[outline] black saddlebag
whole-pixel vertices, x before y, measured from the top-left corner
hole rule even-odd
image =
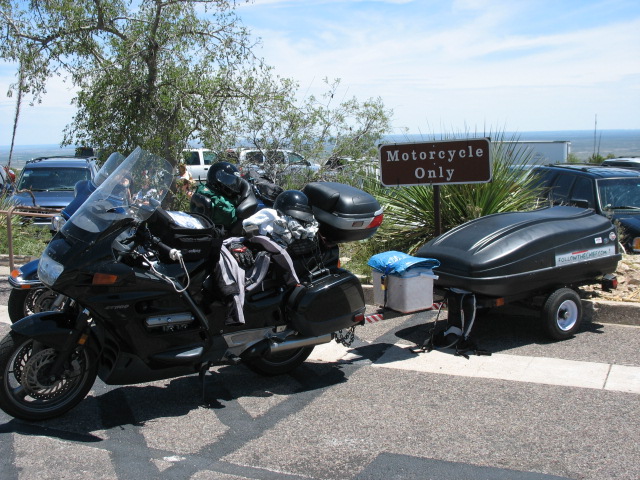
[[[217,262],[222,244],[222,233],[212,222],[209,218],[204,215],[196,213],[174,212],[168,212],[162,209],[157,209],[148,220],[148,225],[152,234],[159,238],[165,244],[182,252],[183,259],[187,262],[210,258],[213,262]],[[165,263],[172,262],[164,252],[159,252],[160,260]]]
[[[382,208],[376,199],[370,194],[349,185],[333,182],[313,182],[306,185],[302,190],[307,196],[312,207],[313,213],[320,226],[320,232],[327,240],[337,243],[350,242],[369,238],[374,235],[382,221]]]
[[[364,313],[365,307],[363,291],[359,279],[349,272],[342,269],[304,285],[297,286],[289,298],[287,305],[287,313],[297,331],[306,336],[318,336],[354,326],[354,319],[356,315]]]
[[[589,209],[565,206],[558,206],[527,212],[516,212],[495,214],[469,221],[430,241],[417,251],[416,256],[437,259],[441,264],[436,270],[438,278],[435,282],[436,287],[460,288],[475,293],[498,297],[505,297],[552,289],[562,286],[578,286],[591,283],[597,283],[602,275],[615,272],[620,256],[615,226],[607,219]]]

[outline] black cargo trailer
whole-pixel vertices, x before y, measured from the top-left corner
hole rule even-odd
[[[475,305],[492,307],[527,299],[540,301],[542,319],[549,335],[556,339],[569,338],[578,329],[582,314],[580,298],[576,290],[579,286],[603,282],[614,285],[613,274],[621,257],[615,226],[606,218],[589,209],[565,206],[556,206],[528,212],[513,212],[490,215],[467,222],[430,241],[418,250],[415,256],[438,259],[441,264],[437,271],[438,277],[434,287],[437,293],[450,298],[469,293],[475,296]]]

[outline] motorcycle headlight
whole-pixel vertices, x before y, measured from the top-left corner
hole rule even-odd
[[[39,260],[38,271],[38,277],[45,285],[50,286],[54,285],[57,279],[63,271],[63,265],[53,260],[46,252],[42,254]]]
[[[57,215],[52,218],[51,223],[51,230],[54,232],[59,232],[63,225],[64,225],[66,221],[64,217]]]

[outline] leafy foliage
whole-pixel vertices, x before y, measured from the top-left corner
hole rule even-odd
[[[362,156],[372,149],[376,139],[388,129],[389,115],[379,99],[360,103],[354,98],[335,105],[335,98],[340,81],[327,82],[327,93],[320,99],[313,97],[298,101],[298,85],[293,80],[279,77],[254,54],[256,44],[235,13],[236,0],[143,0],[133,4],[120,0],[60,0],[26,3],[19,0],[0,0],[0,15],[7,27],[4,41],[0,46],[0,58],[17,63],[21,80],[9,90],[29,94],[36,103],[46,91],[47,80],[53,75],[66,75],[78,90],[74,102],[79,110],[65,131],[63,144],[84,144],[108,151],[130,152],[137,145],[163,156],[174,163],[178,162],[180,151],[192,141],[198,141],[214,151],[222,151],[244,139],[263,151],[285,148],[295,149],[312,160],[323,157],[327,146],[333,147],[336,155]]]
[[[323,165],[329,161],[343,157],[366,158],[376,154],[376,141],[390,129],[391,111],[385,109],[381,99],[369,99],[360,103],[355,97],[336,103],[340,88],[340,80],[329,81],[324,79],[327,90],[320,98],[311,96],[298,101],[298,85],[290,80],[278,79],[278,95],[268,97],[262,94],[255,95],[262,100],[236,104],[238,108],[231,115],[233,124],[229,126],[236,136],[264,153],[267,160],[266,171],[273,172],[278,181],[284,181],[285,165],[277,163],[275,157],[271,158],[269,153],[282,149],[289,149],[301,154],[309,161]]]
[[[138,146],[157,152],[175,162],[181,149],[204,128],[211,129],[223,127],[227,105],[246,98],[243,88],[251,77],[268,76],[268,69],[251,54],[252,41],[233,10],[236,1],[214,0],[144,0],[136,4],[115,0],[37,2],[29,4],[15,0],[0,3],[0,14],[7,24],[7,38],[0,50],[0,57],[19,63],[25,80],[23,88],[37,101],[45,92],[47,79],[54,74],[67,75],[79,90],[75,100],[78,110],[72,124],[65,131],[64,144],[86,144],[105,149],[127,152]]]

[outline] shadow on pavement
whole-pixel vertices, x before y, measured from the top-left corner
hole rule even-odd
[[[527,311],[522,308],[503,307],[478,311],[470,335],[470,339],[479,349],[494,353],[529,345],[547,345],[559,342],[548,339],[542,329],[541,322],[536,311]],[[412,326],[399,330],[394,334],[401,339],[410,342],[420,347],[430,335],[433,327],[442,328],[446,325],[446,311],[443,310],[437,323],[434,321]],[[603,325],[590,321],[589,317],[584,318],[575,338],[586,332],[598,334],[602,333]],[[392,318],[401,314],[389,311],[384,313],[385,318]]]
[[[253,373],[243,366],[220,367],[205,376],[204,388],[197,374],[166,380],[164,385],[146,384],[127,386],[106,386],[99,379],[94,386],[94,395],[89,395],[67,414],[51,420],[35,423],[13,419],[0,425],[0,433],[18,433],[56,438],[84,443],[98,442],[104,439],[89,432],[119,428],[129,425],[143,426],[146,422],[168,417],[181,417],[198,408],[224,409],[226,403],[234,401],[242,397],[269,397],[275,395],[291,395],[316,390],[321,390],[346,381],[346,375],[337,364],[304,364],[289,375],[266,377]]]

